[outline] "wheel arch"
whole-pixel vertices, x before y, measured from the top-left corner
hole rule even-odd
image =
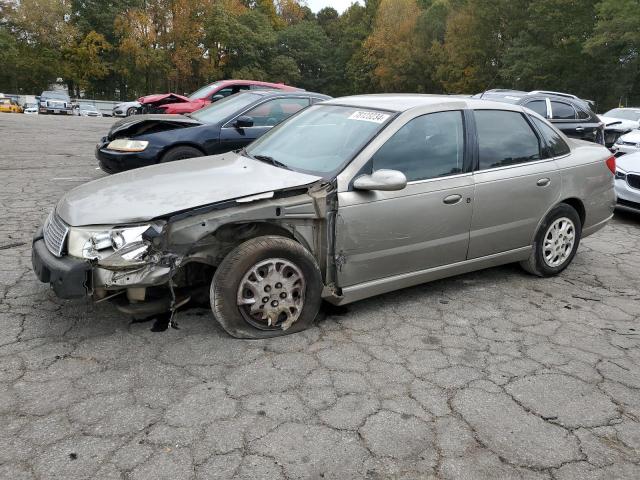
[[[201,145],[192,142],[186,141],[180,141],[175,143],[172,143],[164,147],[160,152],[158,156],[158,162],[160,162],[161,158],[165,155],[170,151],[176,148],[183,147],[188,147],[193,148],[199,151],[204,156],[208,155],[204,150]]]

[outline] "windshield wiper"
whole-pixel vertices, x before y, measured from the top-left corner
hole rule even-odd
[[[270,156],[264,155],[255,155],[255,156],[250,157],[263,162],[268,163],[274,166],[290,170],[290,168],[285,164],[281,162]]]

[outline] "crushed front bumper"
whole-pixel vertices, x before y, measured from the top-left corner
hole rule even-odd
[[[92,266],[88,261],[80,260],[70,257],[63,257],[59,258],[50,253],[45,244],[43,238],[42,229],[39,229],[33,239],[32,248],[32,265],[34,272],[40,281],[44,283],[49,283],[57,296],[64,299],[77,298],[86,296],[91,294],[91,274]]]

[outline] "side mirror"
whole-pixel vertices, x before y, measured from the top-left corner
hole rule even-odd
[[[234,126],[237,128],[244,128],[251,127],[254,125],[254,121],[252,117],[248,116],[241,116],[236,119]]]
[[[354,189],[369,191],[375,190],[384,191],[395,191],[404,189],[407,184],[407,178],[401,171],[383,169],[374,171],[371,175],[363,175],[354,180]]]
[[[222,99],[225,98],[224,95],[220,94],[215,94],[211,99],[211,101],[212,103]]]

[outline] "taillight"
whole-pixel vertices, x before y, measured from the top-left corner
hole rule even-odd
[[[611,156],[605,161],[606,165],[611,172],[611,173],[615,175],[616,169],[616,160],[615,156]]]

